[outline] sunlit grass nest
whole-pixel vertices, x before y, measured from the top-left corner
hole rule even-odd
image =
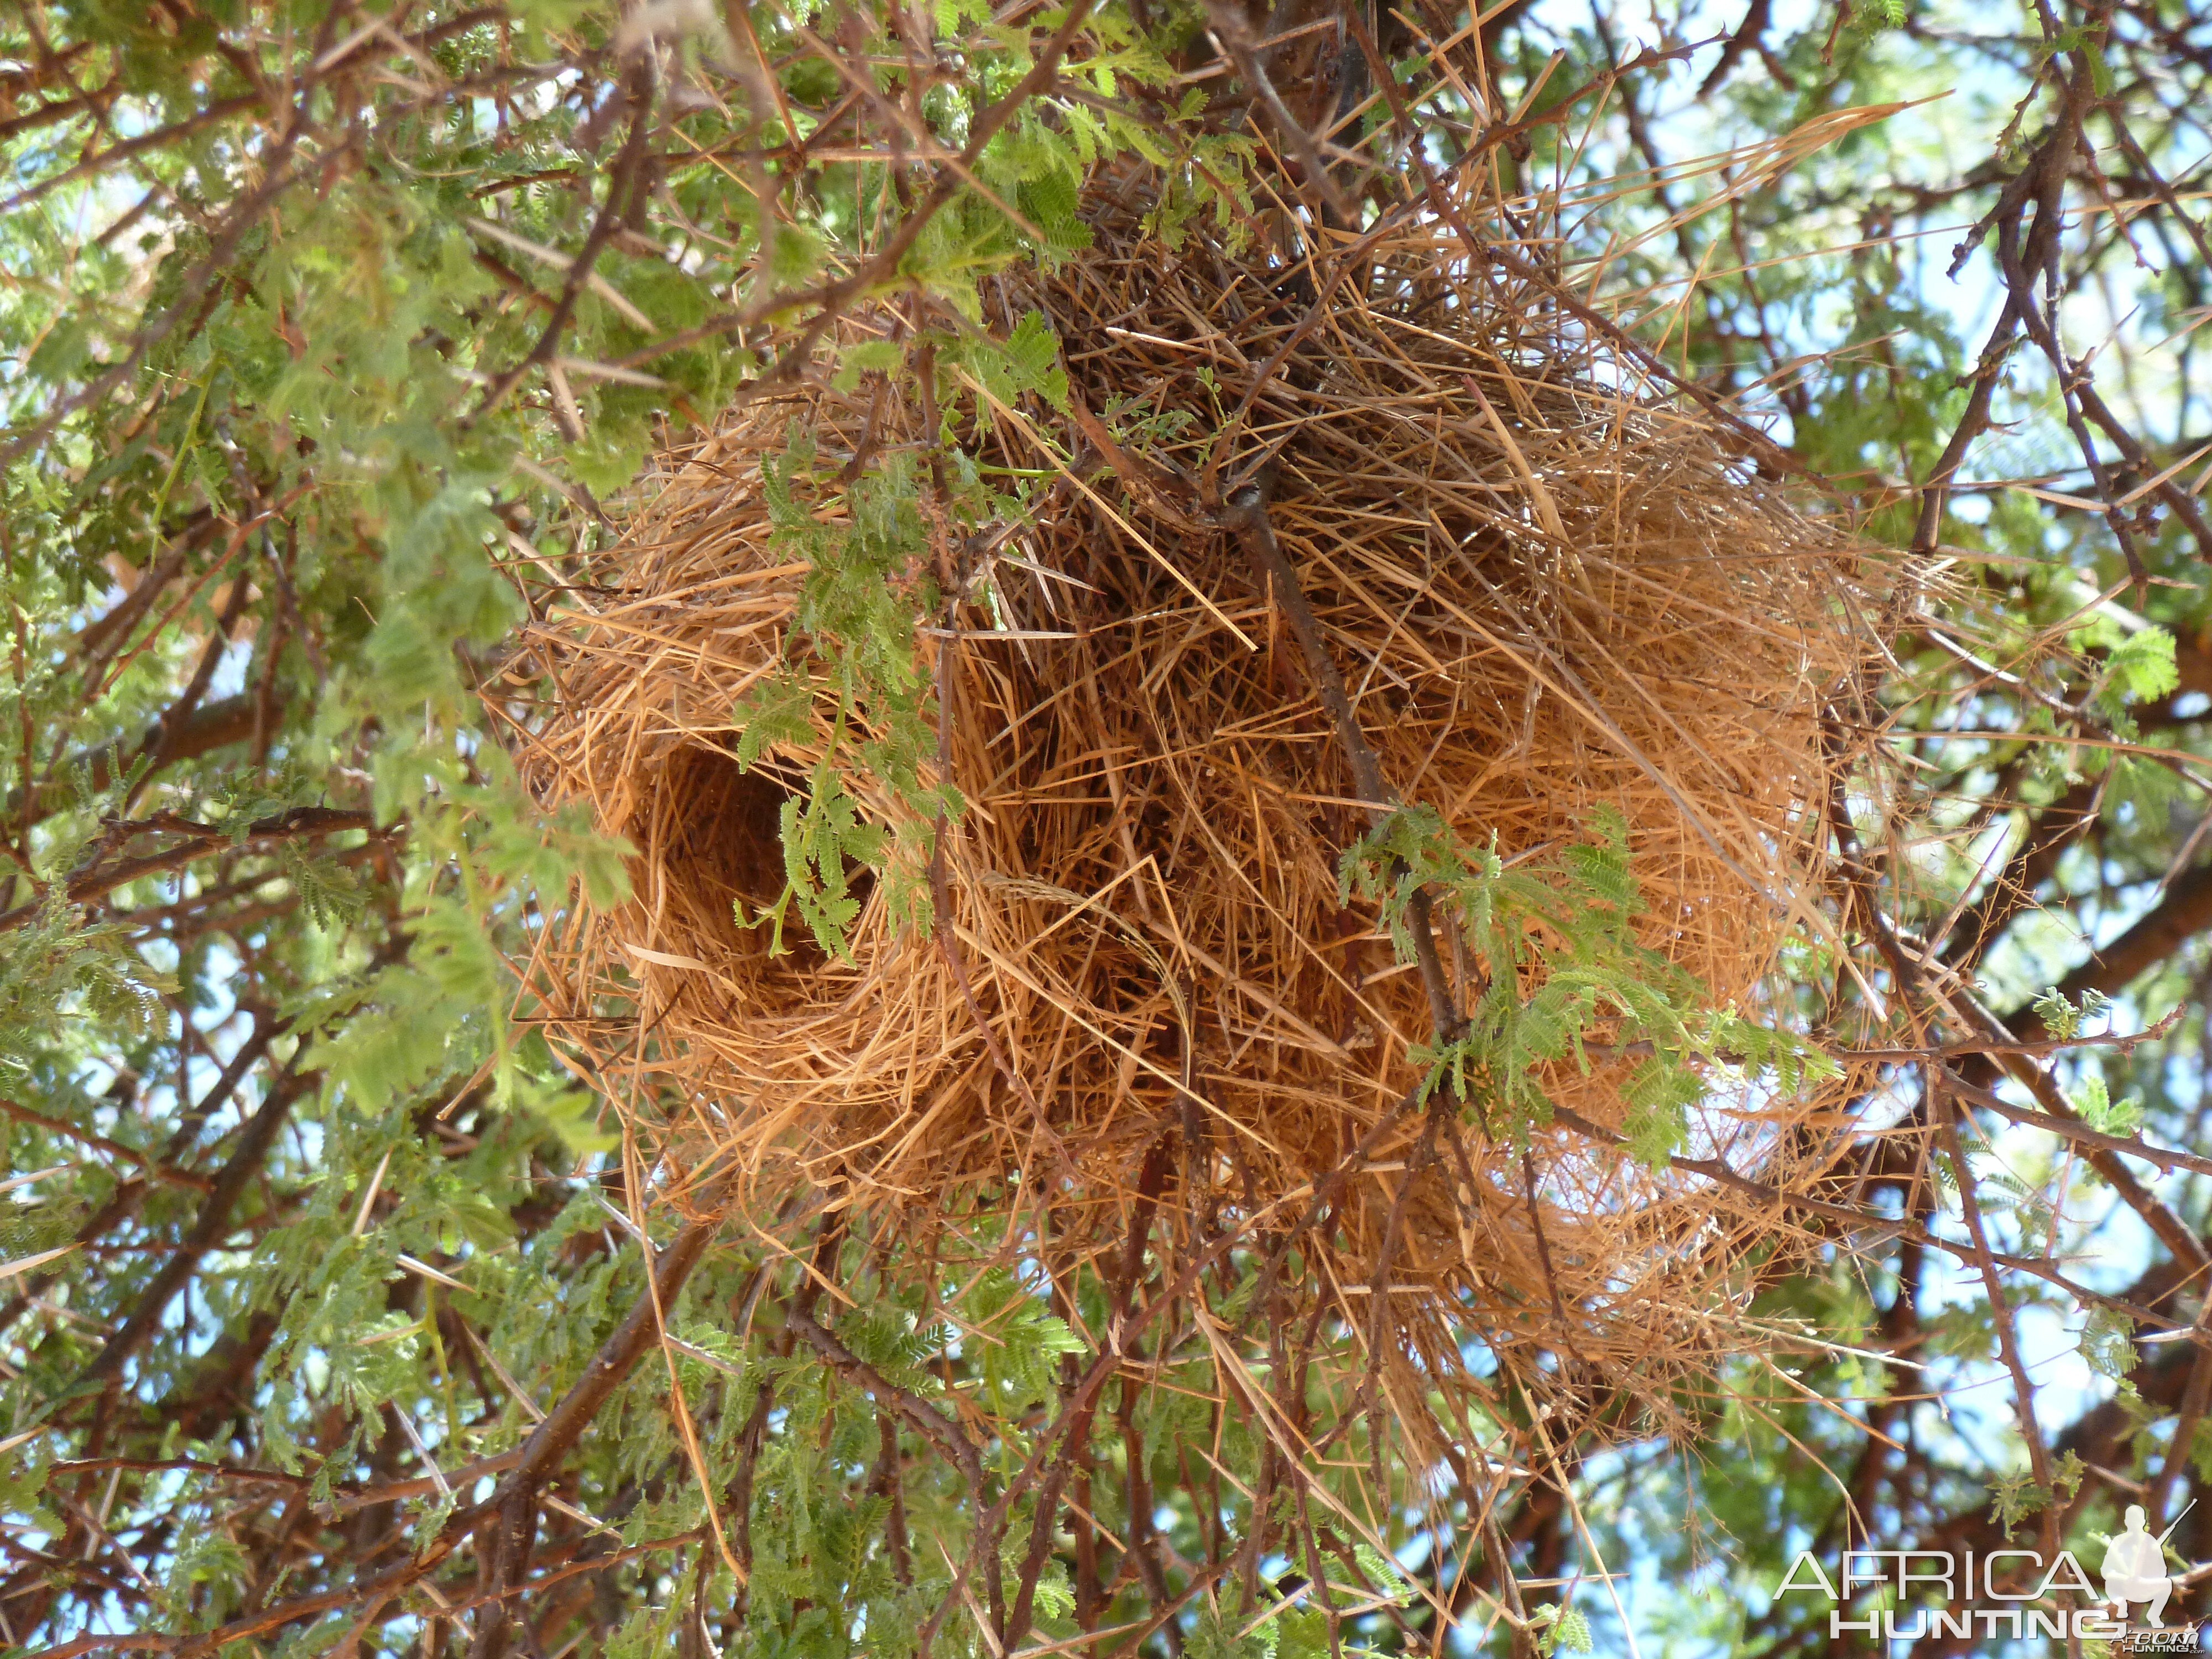
[[[1135,489],[1045,398],[1002,396],[969,446],[1037,489],[1018,528],[939,526],[938,567],[911,571],[912,591],[965,577],[951,633],[917,635],[917,672],[945,686],[951,777],[967,805],[942,844],[943,938],[919,930],[869,881],[845,958],[750,919],[784,884],[778,817],[832,740],[836,693],[821,678],[811,732],[741,769],[732,709],[778,672],[821,671],[793,614],[803,570],[771,531],[762,474],[797,422],[828,461],[927,454],[923,413],[868,380],[756,404],[658,470],[599,588],[539,629],[533,663],[555,690],[526,753],[538,787],[635,848],[634,901],[560,920],[534,968],[556,1032],[617,1088],[672,1188],[711,1161],[748,1172],[747,1200],[801,1186],[866,1206],[885,1227],[922,1231],[981,1204],[1053,1209],[1053,1237],[1107,1245],[1158,1147],[1181,1228],[1286,1222],[1386,1118],[1305,1279],[1358,1310],[1389,1235],[1388,1388],[1413,1391],[1458,1362],[1453,1322],[1476,1313],[1499,1351],[1538,1344],[1593,1365],[1686,1366],[1735,1341],[1711,1326],[1750,1260],[1789,1232],[1784,1211],[1702,1176],[1645,1167],[1601,1140],[1537,1127],[1529,1157],[1469,1120],[1425,1145],[1413,1051],[1434,1035],[1419,975],[1395,959],[1372,902],[1341,902],[1339,861],[1368,819],[1285,619],[1233,542]],[[1880,575],[1846,538],[1754,474],[1711,416],[1643,395],[1620,361],[1537,294],[1474,269],[1447,228],[1418,224],[1375,248],[1370,279],[1346,283],[1261,389],[1216,477],[1272,459],[1272,522],[1395,789],[1438,811],[1464,844],[1540,863],[1617,813],[1642,899],[1636,939],[1751,1017],[1787,1026],[1777,957],[1820,935],[1831,814],[1861,750],[1854,696],[1872,659]],[[1057,331],[1078,403],[1152,467],[1200,477],[1231,408],[1310,311],[1311,278],[1278,258],[1147,240],[1133,210],[1094,201],[1096,247],[1054,274],[1006,280],[988,324],[1003,337],[1034,308]],[[1832,1089],[1780,1090],[1717,1064],[1684,1149],[1788,1189],[1833,1157]],[[1599,1048],[1540,1068],[1551,1098],[1598,1125],[1622,1125],[1638,1054]],[[823,523],[842,523],[852,501],[834,483],[806,503]],[[869,812],[896,819],[899,803],[856,785]],[[1462,995],[1475,965],[1445,945]]]

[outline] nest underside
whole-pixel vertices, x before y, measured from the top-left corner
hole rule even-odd
[[[1389,1372],[1414,1395],[1462,1362],[1470,1321],[1496,1349],[1547,1347],[1662,1385],[1724,1352],[1747,1273],[1802,1242],[1784,1208],[1753,1191],[1540,1127],[1520,1139],[1405,1109],[1435,1029],[1419,974],[1394,954],[1374,903],[1344,899],[1339,861],[1370,818],[1274,594],[1224,534],[1200,532],[1118,471],[1046,400],[988,396],[969,451],[1035,487],[1018,519],[933,526],[935,587],[958,586],[949,629],[920,635],[916,671],[935,678],[948,773],[966,807],[938,840],[935,930],[921,929],[869,878],[845,957],[750,921],[784,884],[778,817],[833,739],[834,693],[817,696],[815,732],[740,769],[732,709],[769,677],[814,660],[793,620],[802,572],[770,529],[760,478],[796,419],[827,459],[930,456],[922,411],[867,381],[755,406],[662,469],[600,592],[540,629],[538,659],[558,690],[528,760],[548,799],[580,800],[636,848],[633,902],[565,918],[536,963],[556,1032],[607,1078],[645,1082],[629,1109],[672,1186],[707,1165],[744,1171],[741,1204],[805,1188],[916,1235],[983,1207],[1048,1209],[1055,1238],[1118,1240],[1152,1162],[1186,1229],[1288,1226],[1326,1189],[1334,1228],[1305,1272],[1348,1310],[1386,1291]],[[1712,999],[1786,1024],[1777,953],[1820,933],[1830,816],[1859,750],[1852,696],[1869,665],[1880,576],[1859,550],[1733,458],[1708,418],[1634,395],[1610,356],[1554,309],[1457,261],[1447,234],[1414,226],[1320,310],[1301,271],[1196,238],[1178,252],[1146,239],[1133,215],[1102,210],[1091,253],[1000,288],[998,329],[1041,309],[1060,337],[1072,398],[1157,473],[1231,476],[1265,459],[1271,524],[1394,787],[1510,862],[1588,840],[1601,808],[1626,820],[1641,944],[1698,979]],[[1788,1092],[1717,1066],[1684,1152],[1784,1192],[1818,1183],[1837,1153],[1844,1079]],[[1549,1097],[1588,1123],[1620,1127],[1639,1056],[1601,1045],[1542,1070]],[[1223,462],[1209,448],[1247,386],[1287,345]],[[1443,956],[1462,995],[1477,970],[1445,918]],[[835,523],[848,504],[833,491],[811,505]]]

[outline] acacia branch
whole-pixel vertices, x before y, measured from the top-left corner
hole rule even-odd
[[[149,763],[149,775],[162,769],[251,738],[254,731],[254,697],[243,694],[197,708],[179,720],[165,714],[133,743],[111,743],[64,758],[52,768],[55,778],[28,791],[20,786],[8,793],[3,811],[11,822],[28,811],[22,827],[31,827],[70,803],[76,793],[70,780],[82,775],[94,792],[104,792],[129,774],[142,759]]]
[[[497,407],[531,370],[551,360],[605,248],[631,213],[647,153],[654,100],[647,57],[641,52],[623,82],[623,98],[631,112],[629,131],[616,161],[603,204],[580,250],[569,264],[563,288],[532,349],[523,360],[492,382],[471,419],[480,418]]]
[[[985,1488],[979,1452],[951,1421],[909,1389],[895,1383],[847,1347],[813,1318],[811,1312],[794,1306],[787,1317],[792,1329],[837,1371],[862,1387],[882,1406],[896,1411],[954,1462],[979,1502]]]
[[[777,292],[744,307],[646,346],[622,361],[618,367],[639,368],[660,357],[746,328],[773,316],[811,307],[815,313],[799,337],[771,368],[736,391],[739,404],[790,381],[810,358],[815,346],[848,305],[891,276],[932,220],[958,195],[961,178],[949,167],[903,217],[867,263],[849,275],[807,290]],[[1076,0],[1022,81],[973,120],[969,142],[958,156],[961,171],[970,170],[989,143],[1021,108],[1053,82],[1060,63],[1090,16],[1096,0]]]
[[[1234,64],[1238,74],[1268,112],[1278,131],[1293,149],[1309,180],[1330,210],[1347,223],[1355,218],[1355,209],[1332,178],[1315,137],[1290,110],[1260,61],[1249,24],[1240,5],[1224,0],[1206,0],[1206,13],[1211,29]]]
[[[75,412],[97,404],[134,376],[145,357],[199,308],[203,300],[230,269],[232,258],[248,233],[299,179],[293,155],[311,130],[307,113],[319,77],[310,75],[302,88],[292,118],[267,151],[263,181],[233,210],[209,241],[208,251],[188,271],[172,304],[156,318],[137,330],[115,362],[75,392],[61,399],[27,428],[0,447],[0,465],[11,464],[41,446]],[[337,27],[356,0],[340,0],[329,9],[315,36],[314,54],[326,51]]]
[[[356,829],[374,829],[374,819],[368,812],[320,807],[301,807],[250,824],[242,836],[234,836],[216,827],[167,817],[116,828],[127,834],[140,830],[179,833],[185,838],[155,853],[94,866],[68,878],[62,895],[69,904],[86,905],[135,881],[185,868],[217,849],[264,847],[284,841],[310,839]],[[33,922],[46,909],[42,902],[30,902],[0,914],[0,934],[14,931]]]
[[[258,1175],[294,1103],[319,1083],[319,1073],[288,1071],[272,1082],[259,1108],[249,1120],[234,1152],[215,1180],[197,1222],[139,1299],[131,1314],[82,1371],[70,1394],[112,1381],[160,1326],[171,1301],[191,1277],[204,1255],[229,1233],[232,1214],[247,1187]]]
[[[1334,727],[1371,825],[1381,826],[1401,805],[1399,795],[1382,775],[1379,758],[1362,732],[1346,684],[1330,654],[1321,628],[1272,529],[1262,489],[1248,484],[1231,494],[1219,520],[1237,538],[1265,588],[1272,588],[1289,618],[1301,647],[1310,682]],[[1407,903],[1415,954],[1430,1005],[1436,1039],[1440,1048],[1457,1039],[1464,1024],[1435,941],[1431,900],[1425,888],[1415,888]]]
[[[2163,897],[2141,918],[2060,981],[2056,989],[2071,1000],[2089,992],[2116,995],[2138,977],[2170,960],[2191,939],[2212,928],[2212,865],[2204,865],[2169,884]],[[2039,1034],[2047,1031],[2040,1018],[2029,1011],[2012,1017],[2027,1029]]]

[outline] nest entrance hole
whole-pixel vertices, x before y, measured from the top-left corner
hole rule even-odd
[[[769,956],[775,932],[766,915],[786,892],[786,874],[781,835],[781,810],[799,793],[768,763],[742,770],[733,755],[720,746],[694,742],[677,749],[666,760],[650,805],[651,822],[633,830],[632,838],[645,847],[665,888],[665,915],[678,934],[716,949],[694,954],[738,956],[781,974],[805,974],[825,966],[826,957],[792,906],[785,907],[780,956]],[[865,903],[873,880],[872,872],[854,865],[847,872],[852,892]],[[751,926],[741,925],[739,906]]]

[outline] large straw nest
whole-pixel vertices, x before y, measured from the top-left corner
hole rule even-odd
[[[793,619],[801,573],[769,532],[760,471],[796,418],[831,459],[922,454],[921,415],[867,382],[755,405],[662,469],[598,593],[541,630],[538,659],[558,687],[530,763],[549,799],[580,801],[636,849],[633,902],[568,920],[538,964],[556,1030],[615,1081],[645,1079],[634,1123],[672,1181],[719,1154],[766,1187],[840,1193],[908,1231],[975,1201],[1051,1204],[1055,1237],[1107,1236],[1153,1146],[1174,1145],[1190,1214],[1290,1214],[1419,1081],[1407,1049],[1432,1036],[1419,975],[1395,962],[1371,905],[1339,903],[1338,859],[1367,820],[1285,621],[1228,536],[1193,532],[1122,481],[1042,399],[997,406],[971,439],[988,462],[1051,480],[1011,536],[940,526],[940,566],[989,541],[947,640],[923,632],[920,668],[945,687],[951,776],[969,805],[942,844],[945,939],[916,932],[873,890],[842,961],[803,943],[779,957],[738,917],[782,886],[776,816],[830,741],[836,696],[823,685],[813,736],[739,771],[732,707],[781,665],[814,661]],[[1855,549],[1734,455],[1712,418],[1638,393],[1622,362],[1540,295],[1468,267],[1449,229],[1420,223],[1382,243],[1264,385],[1220,477],[1274,449],[1272,520],[1391,782],[1508,860],[1586,839],[1600,807],[1623,813],[1645,903],[1639,939],[1747,1012],[1787,1018],[1773,991],[1778,952],[1817,924],[1830,808],[1850,756],[1831,711],[1868,665],[1870,573]],[[1340,1198],[1329,1275],[1364,1286],[1389,1231],[1394,1282],[1429,1285],[1444,1316],[1483,1308],[1495,1345],[1538,1340],[1596,1362],[1693,1361],[1746,1250],[1777,1238],[1784,1213],[1705,1178],[1644,1169],[1601,1144],[1537,1132],[1533,1160],[1476,1134],[1436,1157],[1407,1112]],[[1093,201],[1097,246],[1054,275],[1006,281],[988,323],[1000,332],[1037,307],[1058,331],[1077,398],[1159,465],[1200,473],[1227,411],[1310,310],[1308,273],[1198,236],[1177,251],[1146,238],[1132,210]],[[1789,1188],[1828,1156],[1819,1099],[1717,1075],[1689,1149]],[[1552,1066],[1545,1086],[1583,1118],[1619,1125],[1633,1055]],[[1398,1296],[1399,1339],[1449,1367],[1455,1346]],[[848,506],[833,489],[811,503],[825,523]]]

